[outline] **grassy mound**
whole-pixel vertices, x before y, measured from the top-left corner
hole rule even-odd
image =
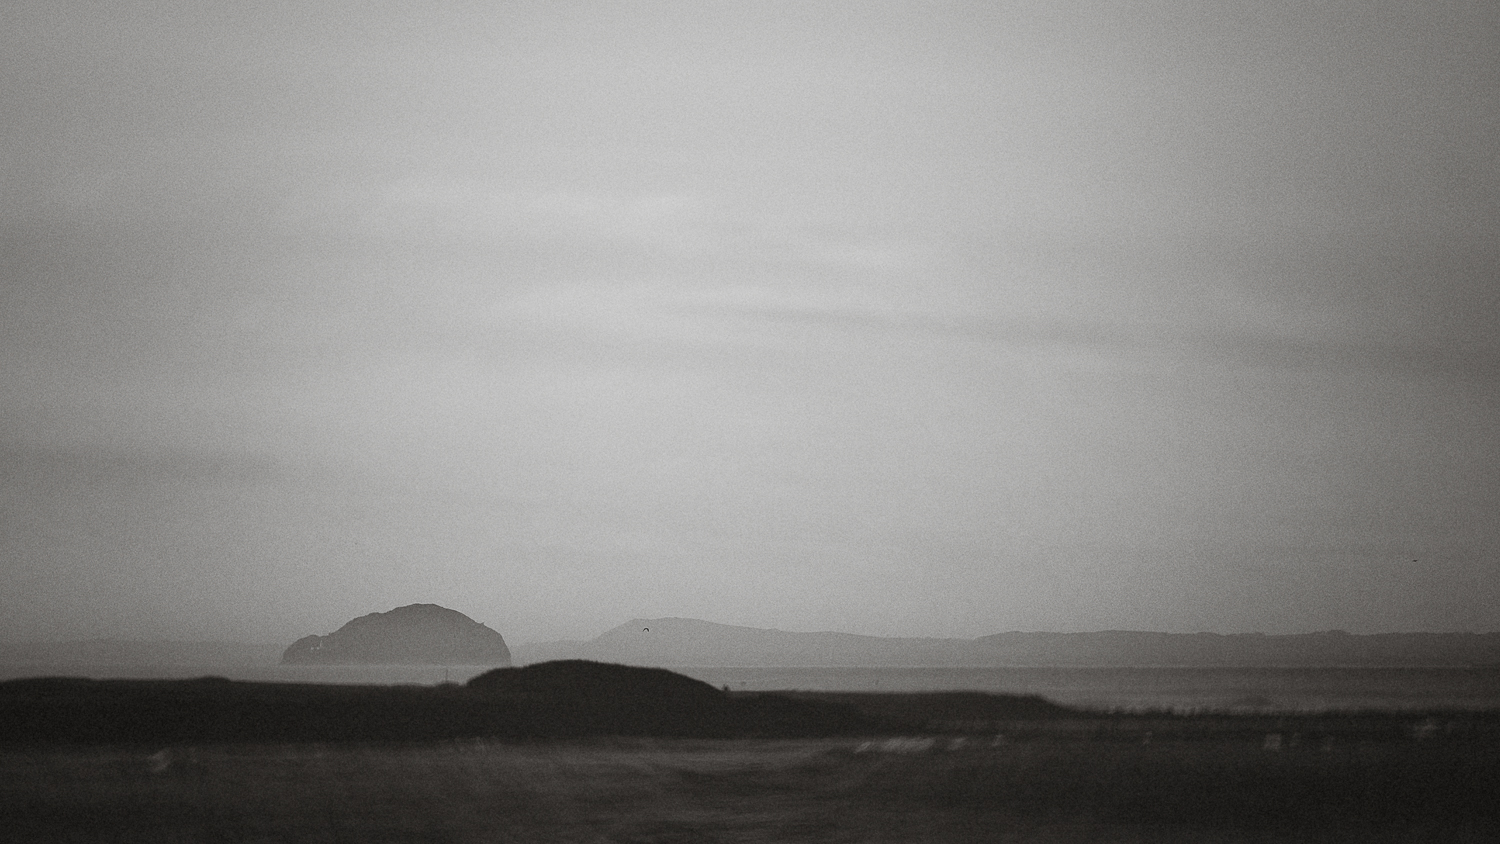
[[[726,697],[723,692],[704,682],[664,669],[631,666],[582,660],[560,660],[521,667],[495,669],[475,677],[466,684],[470,690],[486,693],[547,698],[556,701],[610,698],[643,704],[653,701],[700,706],[721,704]]]
[[[709,736],[722,735],[733,720],[732,706],[724,693],[707,684],[666,670],[575,660],[568,660],[492,670],[469,681],[467,691],[485,700],[503,700],[525,713],[529,734],[546,736],[607,735],[654,735]]]
[[[469,681],[467,690],[490,699],[505,701],[528,713],[530,734],[547,736],[632,735],[718,737],[793,737],[844,734],[870,729],[874,724],[852,708],[836,702],[794,699],[778,694],[731,695],[708,684],[668,670],[580,660],[564,660],[487,672]]]

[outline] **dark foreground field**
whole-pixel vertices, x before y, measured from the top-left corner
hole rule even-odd
[[[36,748],[0,753],[0,841],[245,842],[548,842],[1005,842],[1268,842],[1295,841],[1399,842],[1489,842],[1500,840],[1500,784],[1493,750],[1438,739],[1265,749],[1264,740],[1177,740],[1140,744],[1059,736],[1000,742],[950,736],[861,739],[748,740],[593,739],[543,743],[461,742],[394,746],[240,745],[161,748]]]
[[[604,842],[894,841],[1195,842],[1500,842],[1500,712],[1386,712],[1258,715],[1082,712],[1034,698],[973,694],[730,694],[669,672],[585,663],[556,663],[490,673],[464,687],[354,687],[189,681],[34,680],[0,683],[0,842],[551,841]]]

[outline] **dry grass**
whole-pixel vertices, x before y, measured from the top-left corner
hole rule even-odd
[[[143,749],[36,749],[0,754],[0,841],[309,842],[778,842],[1015,841],[1090,842],[1500,841],[1494,798],[1500,779],[1492,752],[1456,743],[1406,741],[1270,752],[1242,740],[1136,743],[1087,741],[969,742],[951,751],[946,737],[920,752],[858,752],[860,740],[773,741],[607,740],[545,744],[478,742],[386,747],[284,745]]]

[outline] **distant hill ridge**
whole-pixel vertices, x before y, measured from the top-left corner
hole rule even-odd
[[[1006,632],[972,639],[883,637],[834,632],[804,633],[730,625],[685,618],[635,618],[590,640],[526,644],[513,649],[516,664],[571,658],[651,666],[790,667],[906,667],[1127,666],[1238,667],[1309,666],[1431,666],[1500,665],[1500,633],[1399,633],[1360,635],[1337,631],[1288,635],[1199,633],[1187,634],[1123,631],[1068,633]]]
[[[327,664],[332,661],[437,664],[525,665],[555,659],[583,659],[632,665],[674,667],[872,667],[1145,666],[1216,667],[1327,666],[1500,666],[1500,632],[1351,634],[1340,631],[1283,635],[1108,631],[1072,633],[1004,632],[972,639],[883,637],[835,632],[796,632],[722,624],[690,618],[635,618],[590,640],[529,643],[507,648],[499,633],[457,612],[427,603],[359,617],[327,637],[305,637],[286,650],[291,662]],[[281,646],[263,644],[116,640],[0,643],[0,664],[43,666],[180,664],[274,665]],[[391,616],[402,620],[405,610],[437,622],[426,629],[443,631],[442,613],[455,628],[467,628],[482,647],[476,651],[468,645],[416,654],[369,653],[367,642],[337,656],[328,641],[345,630],[362,630],[374,619]],[[412,634],[404,648],[469,641],[465,636],[424,638],[421,625],[392,627]]]

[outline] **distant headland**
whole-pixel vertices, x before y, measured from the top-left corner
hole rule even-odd
[[[721,624],[686,618],[636,618],[589,640],[519,644],[513,653],[518,664],[560,659],[580,659],[668,667],[977,667],[1261,667],[1500,666],[1500,633],[1398,633],[1362,635],[1338,631],[1285,635],[1111,631],[1074,633],[1004,632],[972,639],[878,637],[835,632],[795,632]]]

